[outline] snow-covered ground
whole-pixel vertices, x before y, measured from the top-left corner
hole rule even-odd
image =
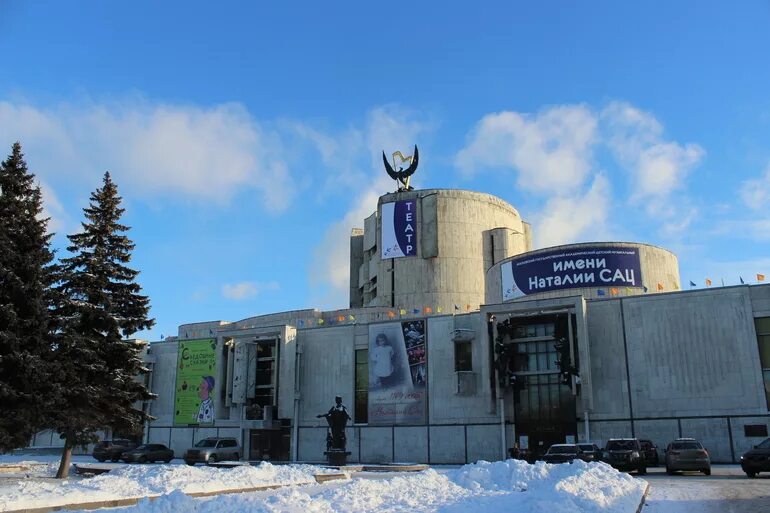
[[[638,505],[646,483],[601,464],[576,463],[559,465],[540,463],[533,465],[520,461],[509,460],[502,462],[480,462],[454,469],[428,470],[416,474],[391,477],[384,473],[382,479],[355,479],[344,482],[330,482],[324,485],[292,486],[266,492],[255,492],[194,499],[183,492],[208,491],[282,483],[298,485],[313,482],[313,475],[323,468],[306,465],[272,465],[266,462],[259,466],[224,469],[178,465],[131,465],[91,478],[73,478],[63,482],[38,478],[8,479],[5,486],[0,485],[0,511],[51,505],[153,495],[161,498],[141,501],[136,505],[118,510],[122,512],[141,513],[239,511],[310,513],[323,512],[392,513],[396,512],[491,513],[514,511],[518,513],[600,512],[633,513]]]

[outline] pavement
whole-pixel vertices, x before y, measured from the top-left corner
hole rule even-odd
[[[650,490],[642,513],[770,513],[770,473],[759,474],[756,478],[750,479],[744,474],[739,465],[712,465],[712,475],[708,476],[694,472],[687,472],[671,476],[667,475],[663,467],[648,468],[648,474],[640,477],[650,482]]]

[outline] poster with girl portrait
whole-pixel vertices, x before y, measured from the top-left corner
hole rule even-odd
[[[368,420],[370,424],[408,424],[425,422],[426,409],[427,361],[425,320],[409,321],[369,325],[369,373]]]

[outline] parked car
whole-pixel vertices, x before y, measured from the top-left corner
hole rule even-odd
[[[701,443],[692,438],[679,438],[669,444],[665,452],[665,456],[666,472],[671,475],[678,471],[699,471],[707,475],[711,475],[711,464],[709,455]]]
[[[658,448],[651,440],[639,439],[640,443],[647,466],[657,466],[660,464],[659,459]]]
[[[163,461],[168,464],[174,457],[174,452],[166,446],[162,444],[144,444],[122,453],[121,458],[124,462],[129,463],[133,462],[144,463],[148,462],[153,463],[156,461]]]
[[[760,472],[765,472],[770,471],[770,438],[768,438],[741,456],[740,460],[741,466],[743,470],[749,478],[753,478]]]
[[[583,457],[584,461],[601,461],[601,448],[595,444],[583,443],[581,444],[577,444],[578,448],[583,452]]]
[[[114,439],[112,440],[105,440],[97,443],[94,447],[92,454],[93,457],[100,462],[108,460],[115,462],[119,461],[123,452],[134,448],[138,445],[137,443],[127,439]]]
[[[617,439],[609,439],[602,454],[602,460],[619,470],[628,471],[635,471],[641,475],[646,474],[646,462],[644,458],[639,440],[635,438],[619,438]]]
[[[543,461],[550,463],[562,463],[571,462],[576,459],[583,459],[583,453],[576,444],[553,444],[548,450],[540,459]]]
[[[198,462],[206,463],[210,463],[227,460],[240,460],[241,448],[235,438],[222,438],[210,437],[197,442],[194,447],[186,450],[183,456],[183,458],[188,465],[193,465]]]

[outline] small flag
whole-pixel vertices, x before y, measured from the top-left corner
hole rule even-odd
[[[696,286],[696,282],[695,284],[694,282],[690,280],[689,284],[690,284],[691,287],[695,287]]]
[[[442,307],[437,307],[436,310],[437,313],[442,313],[443,311]]]
[[[351,321],[355,321],[355,316],[351,314],[350,316],[349,314],[349,320]]]
[[[389,311],[388,310],[387,315],[390,318],[394,318],[396,316],[395,312],[391,311]]]
[[[419,314],[420,312],[420,310],[416,308],[412,310],[412,313],[415,314]]]
[[[618,290],[617,288],[611,288],[610,291],[611,295],[613,295],[613,296],[617,295],[619,291]]]
[[[399,312],[402,316],[407,314],[407,311],[406,310],[402,308]]]
[[[664,288],[663,284],[659,283],[657,283],[657,289],[658,291],[662,291]]]
[[[643,292],[646,293],[648,292],[648,288],[645,286],[643,286]]]
[[[461,310],[460,309],[459,305],[455,304],[454,306],[454,310],[457,311]]]
[[[744,279],[741,277],[739,277],[740,281],[741,284],[745,284]]]
[[[428,314],[431,313],[432,313],[432,308],[428,306],[424,307],[424,313]]]
[[[600,296],[605,296],[606,294],[604,290],[603,289],[599,289],[598,291],[597,289],[597,295]]]
[[[765,281],[765,275],[763,274],[758,274],[756,275],[757,281]]]
[[[318,319],[317,324],[320,325],[324,324],[324,320],[322,319]]]
[[[710,286],[712,285],[712,281],[711,280],[707,278],[705,281],[706,286]]]

